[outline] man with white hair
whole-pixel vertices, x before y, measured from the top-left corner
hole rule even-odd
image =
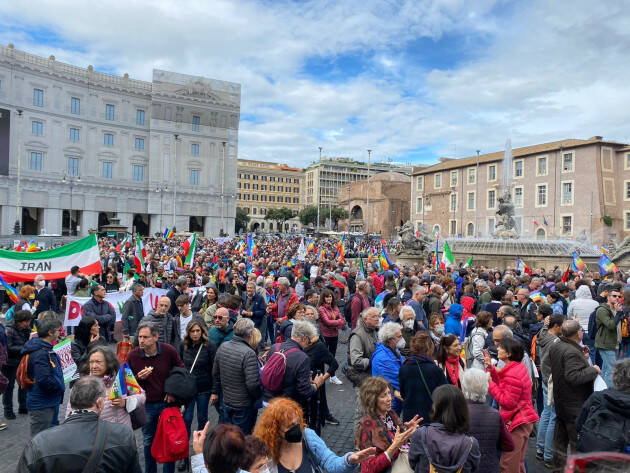
[[[278,292],[276,296],[276,302],[267,306],[267,313],[272,314],[274,321],[285,318],[287,309],[294,303],[299,303],[299,299],[295,292],[291,289],[289,281],[286,277],[280,277],[278,280]]]
[[[311,378],[311,364],[310,359],[304,351],[305,348],[312,344],[314,339],[318,336],[318,331],[314,324],[307,320],[294,320],[291,338],[283,342],[279,347],[275,346],[270,349],[267,358],[268,362],[274,356],[284,356],[286,360],[284,376],[281,391],[273,392],[266,388],[264,390],[264,401],[280,396],[289,397],[305,407],[308,401],[325,382],[323,373]]]
[[[46,286],[46,280],[42,274],[36,276],[34,280],[35,292],[35,301],[39,301],[33,314],[36,318],[39,313],[51,310],[53,311],[57,311],[57,302],[52,289]]]

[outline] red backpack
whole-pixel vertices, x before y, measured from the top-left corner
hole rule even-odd
[[[151,454],[158,463],[168,463],[187,458],[189,454],[189,444],[188,433],[180,410],[176,407],[168,407],[162,411],[158,422],[158,426],[156,432],[151,448]]]
[[[280,350],[280,344],[275,344],[275,351],[268,356],[267,361],[262,370],[261,381],[263,387],[267,390],[273,393],[277,393],[281,391],[283,387],[284,378],[286,366],[286,356],[293,352],[298,351],[298,348],[292,348],[286,351]]]

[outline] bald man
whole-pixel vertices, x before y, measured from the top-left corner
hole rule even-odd
[[[156,309],[151,309],[148,313],[141,321],[155,324],[158,328],[159,335],[157,340],[160,342],[169,344],[176,348],[177,348],[180,342],[180,338],[177,329],[175,319],[170,315],[169,310],[171,306],[171,299],[167,296],[161,296],[158,300]]]

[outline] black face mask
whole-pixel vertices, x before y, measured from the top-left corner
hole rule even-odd
[[[284,437],[287,442],[292,443],[297,443],[301,442],[302,438],[302,432],[299,424],[295,424],[289,429],[285,432]]]

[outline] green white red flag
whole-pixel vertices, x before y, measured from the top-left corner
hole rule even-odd
[[[441,262],[442,269],[446,269],[449,265],[453,265],[455,261],[450,248],[447,241],[444,242],[442,257]]]
[[[141,239],[139,235],[137,237],[136,247],[134,257],[134,263],[136,267],[138,272],[143,272],[145,269],[145,264],[146,250],[145,250]]]
[[[194,257],[196,248],[197,236],[195,231],[183,244],[183,246],[185,253],[185,258],[184,265],[188,264],[188,265],[192,266],[192,262],[194,261]]]
[[[96,234],[94,234],[70,244],[49,250],[28,253],[8,250],[0,250],[0,274],[8,284],[23,281],[33,281],[37,274],[41,274],[48,280],[65,278],[70,273],[70,269],[74,266],[79,266],[81,273],[88,275],[96,274],[102,271]]]

